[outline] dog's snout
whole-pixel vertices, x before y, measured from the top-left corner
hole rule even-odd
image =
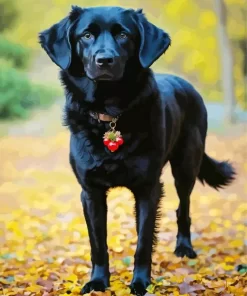
[[[114,64],[115,60],[113,56],[105,55],[98,55],[95,60],[96,65],[101,68],[108,67],[112,67]]]

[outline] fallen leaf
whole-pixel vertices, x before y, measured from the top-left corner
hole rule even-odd
[[[47,292],[51,292],[53,289],[53,282],[48,280],[38,279],[36,283],[37,283],[37,285],[43,286]]]

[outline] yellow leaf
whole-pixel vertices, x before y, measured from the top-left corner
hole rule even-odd
[[[147,293],[153,294],[155,290],[155,285],[151,284],[145,289],[149,292]]]
[[[81,291],[81,287],[75,287],[71,289],[72,294],[74,294],[79,295]]]
[[[182,283],[184,279],[184,276],[182,275],[178,275],[180,276],[172,276],[169,280],[171,281],[169,282],[178,283]]]
[[[113,247],[113,251],[116,253],[122,253],[124,249],[122,246],[115,246],[117,247]]]
[[[123,288],[120,290],[115,291],[115,295],[118,296],[129,296],[130,294],[130,289]]]
[[[231,241],[229,245],[230,245],[230,247],[234,248],[238,248],[243,246],[243,240],[238,239],[236,240]]]
[[[63,287],[68,290],[70,290],[74,288],[74,283],[68,282],[64,283],[63,282]]]
[[[67,281],[69,281],[74,283],[77,282],[78,278],[76,274],[72,274],[64,279]]]
[[[221,264],[221,266],[224,270],[229,271],[234,270],[234,266],[232,265],[226,264],[225,262]]]
[[[88,274],[88,273],[90,269],[90,268],[84,265],[79,265],[75,267],[75,272],[80,274],[80,275],[84,274]]]
[[[5,280],[4,278],[0,278],[0,283],[9,285],[9,281]]]
[[[228,263],[234,263],[235,261],[236,260],[232,257],[228,256],[226,256],[224,261]]]
[[[36,293],[41,291],[42,287],[41,289],[41,286],[37,285],[34,285],[27,287],[26,290],[27,291]]]

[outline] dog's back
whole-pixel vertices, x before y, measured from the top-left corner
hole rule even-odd
[[[204,145],[207,131],[207,112],[202,98],[195,88],[187,81],[180,77],[169,74],[155,74],[155,78],[159,90],[163,114],[163,134],[165,138],[165,146],[166,144],[164,163],[169,159],[171,154],[177,146],[176,144],[184,137],[187,131],[194,127],[198,129],[201,143]]]

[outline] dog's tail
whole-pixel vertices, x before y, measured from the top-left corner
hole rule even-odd
[[[236,173],[235,170],[231,164],[227,161],[218,162],[218,161],[211,158],[205,153],[204,153],[202,162],[198,178],[203,185],[205,181],[209,186],[210,186],[216,189],[217,190],[226,186],[232,182],[235,178]]]

